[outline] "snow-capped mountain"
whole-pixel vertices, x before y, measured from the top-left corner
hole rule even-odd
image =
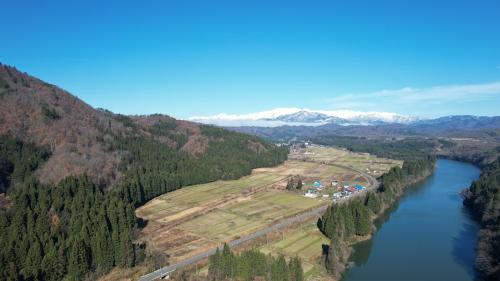
[[[314,110],[295,108],[278,108],[272,110],[240,115],[223,113],[212,116],[196,116],[189,119],[196,122],[232,127],[230,126],[261,126],[274,127],[284,125],[302,125],[315,126],[327,124],[335,124],[344,126],[351,125],[375,125],[389,123],[409,124],[420,119],[415,117],[386,112],[366,112],[346,110],[329,111],[321,110]]]
[[[265,120],[274,121],[278,120],[289,123],[322,123],[320,124],[328,123],[332,123],[339,124],[348,123],[349,121],[338,117],[332,116],[322,113],[302,110],[297,112],[289,114],[282,115],[275,118],[270,118]]]

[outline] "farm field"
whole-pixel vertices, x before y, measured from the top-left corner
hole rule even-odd
[[[368,173],[375,177],[379,176],[390,169],[392,167],[397,165],[402,167],[402,161],[398,160],[377,157],[366,153],[354,153],[344,149],[314,145],[311,145],[304,148],[295,149],[290,155],[288,159],[292,159],[325,163],[332,163],[347,166]]]
[[[137,214],[144,219],[153,220],[159,220],[166,222],[185,217],[198,211],[205,210],[211,206],[221,204],[227,201],[254,191],[259,188],[265,187],[281,181],[285,179],[287,175],[281,175],[277,173],[256,173],[238,180],[226,181],[219,181],[187,187],[163,195],[156,198],[137,210]]]
[[[305,198],[292,193],[281,191],[266,191],[258,194],[252,198],[226,208],[218,209],[179,225],[179,228],[213,240],[222,242],[235,239],[263,228],[280,218],[284,218],[294,215],[311,208],[324,204],[322,201],[309,198]]]
[[[351,170],[335,166],[312,162],[290,160],[281,165],[276,167],[255,169],[252,174],[237,180],[223,181],[219,181],[187,187],[165,194],[153,199],[145,205],[137,209],[136,213],[140,217],[147,220],[153,220],[165,223],[174,223],[181,220],[213,209],[247,200],[255,194],[271,190],[283,190],[286,186],[288,177],[295,175],[299,175],[303,176],[305,182],[316,180],[324,180],[325,182],[336,176],[341,177],[346,176],[353,179],[357,176]],[[291,193],[292,197],[304,199],[300,193]]]
[[[301,259],[304,271],[306,277],[312,275],[317,274],[316,269],[322,254],[322,244],[329,244],[329,240],[320,232],[316,226],[316,221],[310,222],[296,229],[284,233],[283,238],[263,246],[259,250],[265,254],[279,255],[282,254],[288,259],[297,256]]]
[[[314,146],[311,152],[319,158],[300,159],[298,154],[291,154],[290,159],[283,164],[275,167],[254,169],[251,175],[235,180],[214,182],[186,187],[157,197],[136,210],[136,215],[147,221],[146,227],[141,230],[139,241],[144,241],[152,251],[166,254],[170,263],[179,262],[217,246],[265,228],[285,218],[299,214],[313,208],[331,203],[331,198],[307,198],[302,195],[316,180],[325,183],[324,194],[330,194],[332,188],[329,183],[334,179],[342,183],[361,184],[370,188],[370,183],[366,175],[347,167],[346,163],[360,169],[376,164],[378,169],[384,172],[394,165],[398,165],[397,161],[382,159],[341,150]],[[301,176],[304,185],[302,190],[286,191],[287,183],[291,176]],[[309,254],[308,240],[321,234],[310,230],[314,235],[301,242],[305,246],[299,250],[304,256]],[[289,249],[283,246],[283,251],[297,251],[293,247]]]

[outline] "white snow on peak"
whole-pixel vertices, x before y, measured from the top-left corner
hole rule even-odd
[[[202,123],[224,126],[262,126],[273,127],[283,125],[306,125],[315,126],[335,122],[340,125],[371,125],[383,123],[410,123],[418,120],[418,118],[389,112],[376,112],[372,111],[368,112],[348,110],[315,110],[296,108],[277,108],[271,110],[253,113],[243,114],[230,114],[222,113],[211,116],[197,116],[189,118],[189,120]],[[291,121],[284,122],[278,117],[287,116],[286,120],[293,120],[294,113],[299,117],[303,117],[305,113],[317,114],[319,119],[306,123],[301,120],[304,118],[297,118],[297,122]],[[338,120],[332,121],[334,119],[321,119],[324,115],[345,120],[342,124]]]
[[[271,119],[276,118],[280,116],[291,114],[301,111],[301,109],[297,108],[276,108],[276,109],[265,111],[253,113],[245,114],[230,114],[222,113],[211,116],[197,116],[189,118],[189,120],[202,122],[204,120],[216,120],[227,121],[250,120],[254,120]]]

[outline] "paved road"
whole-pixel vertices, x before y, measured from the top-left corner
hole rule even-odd
[[[288,218],[269,227],[232,241],[227,244],[231,247],[234,247],[246,242],[267,234],[287,227],[297,222],[317,216],[321,216],[329,206],[325,205],[311,210],[307,212]],[[141,277],[138,281],[149,281],[159,279],[168,275],[176,270],[198,262],[216,253],[216,247],[207,251],[182,261],[178,263],[167,266],[154,271]],[[349,169],[361,174],[369,179],[370,183],[370,187],[376,187],[378,184],[377,180],[372,176],[362,171],[355,169],[352,167],[331,163],[325,163],[328,165],[337,166],[342,168]]]
[[[271,226],[251,234],[232,241],[227,244],[231,247],[235,247],[243,243],[254,239],[258,237],[263,236],[274,231],[282,229],[287,227],[295,223],[314,217],[318,217],[322,215],[326,210],[328,206],[325,205],[311,210],[307,212],[285,219]],[[215,254],[217,248],[214,248],[207,251],[175,264],[170,265],[157,270],[143,276],[138,281],[149,281],[159,279],[177,270],[202,260],[214,254]]]

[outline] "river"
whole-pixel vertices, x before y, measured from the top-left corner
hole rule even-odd
[[[407,192],[392,208],[387,210],[376,222],[378,230],[371,240],[359,243],[354,248],[355,252],[351,257],[352,268],[344,274],[342,281],[374,280],[395,281],[449,280],[458,281],[465,281],[476,280],[476,275],[473,267],[474,261],[474,248],[478,227],[464,208],[458,192],[462,189],[469,186],[472,181],[478,178],[480,171],[475,166],[461,162],[439,159],[434,175],[422,182],[408,188]]]

